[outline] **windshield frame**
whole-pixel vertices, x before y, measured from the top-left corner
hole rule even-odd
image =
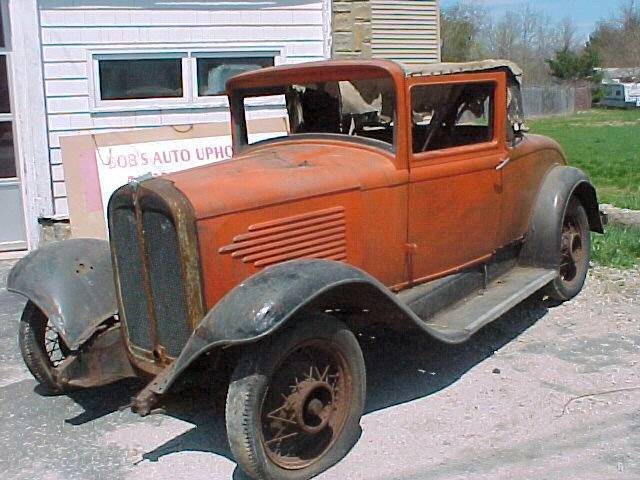
[[[231,78],[227,83],[227,89],[231,114],[231,128],[233,140],[233,147],[236,154],[247,149],[266,144],[273,144],[281,142],[310,139],[340,141],[364,145],[380,149],[388,153],[396,154],[402,145],[401,132],[403,120],[400,110],[403,106],[404,73],[398,65],[391,62],[348,62],[333,61],[329,62],[317,62],[262,69],[258,71],[241,74]],[[321,82],[331,82],[372,79],[388,78],[394,90],[393,145],[380,140],[334,133],[297,133],[249,144],[244,102],[245,98],[273,94],[275,89],[294,84],[311,84]]]

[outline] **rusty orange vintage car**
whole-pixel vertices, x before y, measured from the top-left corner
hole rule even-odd
[[[217,164],[127,184],[113,194],[108,207],[110,241],[75,239],[44,246],[21,260],[9,275],[8,288],[29,298],[20,324],[20,343],[26,364],[39,382],[55,392],[103,384],[134,375],[149,382],[132,401],[133,410],[146,415],[188,368],[231,369],[225,414],[230,447],[240,466],[254,479],[308,479],[340,460],[357,440],[365,396],[365,361],[353,330],[378,323],[398,329],[417,329],[442,342],[460,343],[529,296],[541,292],[560,302],[579,294],[589,267],[590,231],[604,232],[595,189],[583,172],[567,165],[560,146],[548,138],[524,133],[519,68],[510,62],[496,60],[462,64],[436,64],[412,71],[390,61],[333,61],[269,68],[234,76],[227,82],[235,158]],[[266,135],[247,126],[255,110],[268,110],[286,124],[286,131]]]

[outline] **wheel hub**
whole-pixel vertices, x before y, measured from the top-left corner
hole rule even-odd
[[[295,418],[299,427],[307,433],[314,434],[319,432],[326,427],[333,411],[333,392],[331,387],[327,382],[308,380],[300,384],[293,400],[294,404]]]
[[[563,279],[570,282],[576,275],[577,271],[577,267],[582,259],[583,253],[583,244],[580,230],[576,225],[574,218],[569,217],[565,222],[563,226],[562,241],[562,255],[561,274]]]

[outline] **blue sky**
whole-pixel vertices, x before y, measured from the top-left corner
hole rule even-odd
[[[571,17],[578,30],[579,34],[585,41],[597,22],[602,19],[607,19],[614,14],[619,3],[617,0],[610,1],[582,0],[537,0],[529,2],[534,8],[543,11],[551,16],[556,21],[561,19],[567,16]],[[522,4],[522,0],[474,0],[474,3],[483,4],[491,14],[497,17],[509,9],[516,8]],[[441,7],[445,8],[453,4],[457,3],[457,0],[440,0]]]

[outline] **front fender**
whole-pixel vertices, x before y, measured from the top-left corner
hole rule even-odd
[[[563,218],[570,199],[575,196],[579,199],[587,214],[591,230],[596,232],[603,233],[604,229],[600,215],[596,191],[586,174],[577,168],[565,166],[555,166],[546,175],[539,190],[529,224],[529,228],[520,259],[525,264],[546,268],[558,268],[561,260],[560,246]]]
[[[70,349],[75,350],[94,333],[96,327],[117,312],[117,306],[109,245],[107,241],[92,239],[71,239],[49,244],[32,252],[18,262],[10,272],[7,281],[7,290],[24,295],[41,309]]]
[[[329,308],[354,309],[375,309],[376,316],[390,322],[403,319],[436,336],[416,315],[382,284],[363,271],[344,263],[324,260],[297,260],[283,263],[263,270],[237,286],[210,310],[195,330],[180,355],[172,365],[158,376],[148,387],[155,394],[163,394],[179,375],[199,356],[214,348],[255,342],[273,333],[303,310],[321,310]]]

